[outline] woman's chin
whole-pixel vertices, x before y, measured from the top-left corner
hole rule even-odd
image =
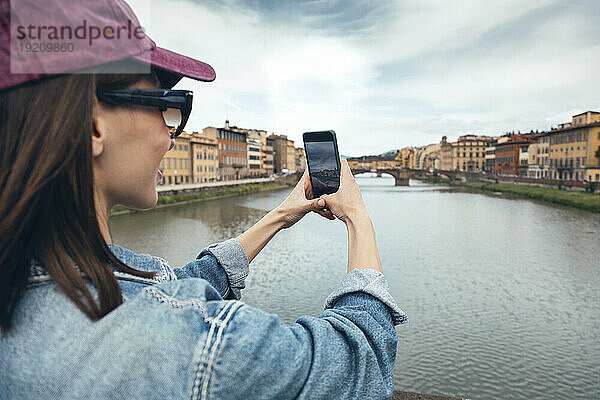
[[[157,204],[158,198],[158,194],[156,190],[156,187],[154,187],[152,192],[149,198],[149,200],[147,208],[148,209],[154,208]]]
[[[137,201],[129,203],[131,205],[124,205],[128,208],[141,211],[151,209],[155,207],[157,203],[158,198],[158,194],[155,188],[143,199],[136,199]]]

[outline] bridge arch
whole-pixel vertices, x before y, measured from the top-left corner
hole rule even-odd
[[[363,174],[364,173],[375,173],[379,176],[383,174],[387,174],[393,176],[395,180],[395,186],[409,186],[409,180],[411,176],[412,176],[410,172],[404,171],[400,169],[391,169],[388,168],[384,169],[351,169],[353,175]]]
[[[451,183],[453,183],[460,180],[460,181],[464,181],[464,177],[461,176],[448,171],[438,170],[434,170],[433,173],[429,173],[433,176],[439,176],[447,178],[450,182]]]
[[[371,173],[377,174],[378,177],[382,175],[383,174],[389,175],[395,178],[396,178],[396,176],[393,172],[384,170],[370,171],[372,170],[352,170],[353,175],[355,176],[360,174]]]

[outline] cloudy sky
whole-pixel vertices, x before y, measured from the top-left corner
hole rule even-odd
[[[209,63],[216,70],[217,78],[212,84],[185,79],[176,87],[194,90],[194,109],[185,131],[199,130],[207,126],[222,126],[227,117],[233,125],[285,134],[301,147],[303,131],[334,129],[337,135],[340,153],[349,156],[380,153],[393,149],[439,142],[443,134],[453,140],[465,133],[500,135],[508,131],[544,130],[570,120],[571,115],[588,110],[600,110],[600,1],[506,0],[496,2],[475,0],[356,1],[228,0],[128,0],[149,35],[159,45]]]

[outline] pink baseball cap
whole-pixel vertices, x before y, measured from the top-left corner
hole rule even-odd
[[[112,66],[101,70],[107,72],[150,72],[150,65],[155,67],[162,84],[169,89],[184,77],[210,82],[216,78],[215,70],[208,64],[157,46],[145,33],[132,9],[124,0],[11,0],[0,0],[0,91],[31,81],[58,74],[98,71],[98,67]],[[126,60],[139,62],[119,63]]]

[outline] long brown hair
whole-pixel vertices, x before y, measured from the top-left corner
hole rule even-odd
[[[27,284],[32,257],[43,265],[60,289],[92,320],[98,320],[121,304],[123,300],[120,288],[111,267],[137,276],[152,278],[157,272],[137,271],[117,259],[108,247],[99,228],[94,199],[91,143],[94,96],[98,87],[124,88],[149,76],[136,74],[73,74],[44,79],[0,92],[0,326],[3,333],[8,332],[13,311]],[[99,305],[95,302],[84,280],[75,266],[97,287]]]

